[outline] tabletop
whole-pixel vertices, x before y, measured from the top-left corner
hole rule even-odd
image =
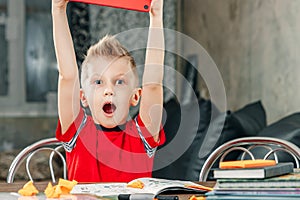
[[[44,196],[43,192],[47,186],[48,182],[44,181],[38,182],[33,182],[36,187],[40,192],[41,193],[36,196],[30,197],[23,197],[18,194],[17,191],[23,187],[23,185],[27,182],[20,181],[16,181],[18,182],[11,183],[9,184],[5,182],[0,182],[0,199],[11,200],[44,200],[48,199]],[[105,200],[105,198],[102,198],[91,195],[65,195],[58,199],[63,200]],[[192,195],[193,194],[178,194],[179,200],[188,200]],[[213,187],[215,183],[213,182],[203,182],[205,183],[200,182],[199,184],[210,187]]]

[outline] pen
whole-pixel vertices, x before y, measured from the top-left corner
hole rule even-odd
[[[140,193],[142,194],[136,193],[138,194],[119,194],[118,196],[118,200],[179,200],[178,196],[164,196],[160,195],[156,196],[152,194],[146,193]]]
[[[155,197],[154,200],[179,200],[178,196],[173,196],[175,195],[170,196],[172,195],[166,196],[159,195]]]
[[[153,200],[155,196],[155,195],[148,193],[138,193],[134,194],[119,194],[118,196],[118,200]]]

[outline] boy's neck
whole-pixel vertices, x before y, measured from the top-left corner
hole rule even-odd
[[[122,124],[112,128],[107,128],[99,124],[95,124],[98,131],[99,130],[109,132],[117,131],[121,131],[125,130],[126,124],[127,123],[123,124]]]

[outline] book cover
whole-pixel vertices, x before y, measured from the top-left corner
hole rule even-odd
[[[117,196],[121,194],[147,194],[147,197],[152,200],[156,196],[163,193],[188,193],[203,194],[207,192],[212,190],[212,188],[206,187],[196,183],[189,181],[173,180],[154,178],[140,178],[132,181],[128,183],[107,183],[85,184],[76,184],[70,194],[91,194],[102,197],[113,196]]]
[[[289,162],[285,163],[279,163],[273,166],[268,166],[260,168],[243,168],[223,169],[215,169],[213,170],[213,174],[214,178],[218,179],[221,178],[237,178],[246,179],[244,178],[251,179],[260,179],[272,177],[290,173],[294,171],[293,170],[294,164]]]
[[[125,9],[138,11],[143,12],[148,12],[150,8],[151,2],[151,0],[69,0],[72,2],[78,2],[92,4],[104,6],[107,6],[117,8],[121,8]]]
[[[263,179],[218,179],[215,187],[218,188],[270,188],[300,188],[300,170],[296,170],[292,173],[275,177]]]

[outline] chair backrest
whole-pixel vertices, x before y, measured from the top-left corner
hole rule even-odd
[[[205,162],[200,172],[199,181],[206,181],[209,173],[212,167],[217,160],[222,161],[225,156],[230,152],[234,150],[241,150],[245,152],[241,155],[243,160],[245,153],[249,154],[252,159],[255,159],[250,150],[254,147],[261,146],[270,150],[265,154],[264,160],[266,159],[272,154],[274,154],[275,159],[278,163],[276,152],[280,151],[284,151],[290,154],[294,159],[297,166],[295,167],[299,168],[300,152],[300,148],[294,144],[285,140],[269,137],[244,137],[229,141],[220,146],[212,152]]]
[[[30,180],[33,181],[30,171],[29,166],[31,158],[37,153],[41,151],[50,151],[51,153],[49,157],[49,165],[52,182],[55,182],[55,179],[53,167],[52,163],[54,154],[57,154],[61,159],[63,163],[63,174],[65,180],[67,178],[66,171],[67,171],[66,166],[66,162],[64,157],[60,151],[59,151],[62,147],[62,143],[55,138],[47,138],[38,141],[28,146],[21,151],[15,158],[12,162],[9,169],[7,177],[7,183],[13,183],[15,175],[18,169],[25,159],[26,159],[26,168],[27,174]]]

